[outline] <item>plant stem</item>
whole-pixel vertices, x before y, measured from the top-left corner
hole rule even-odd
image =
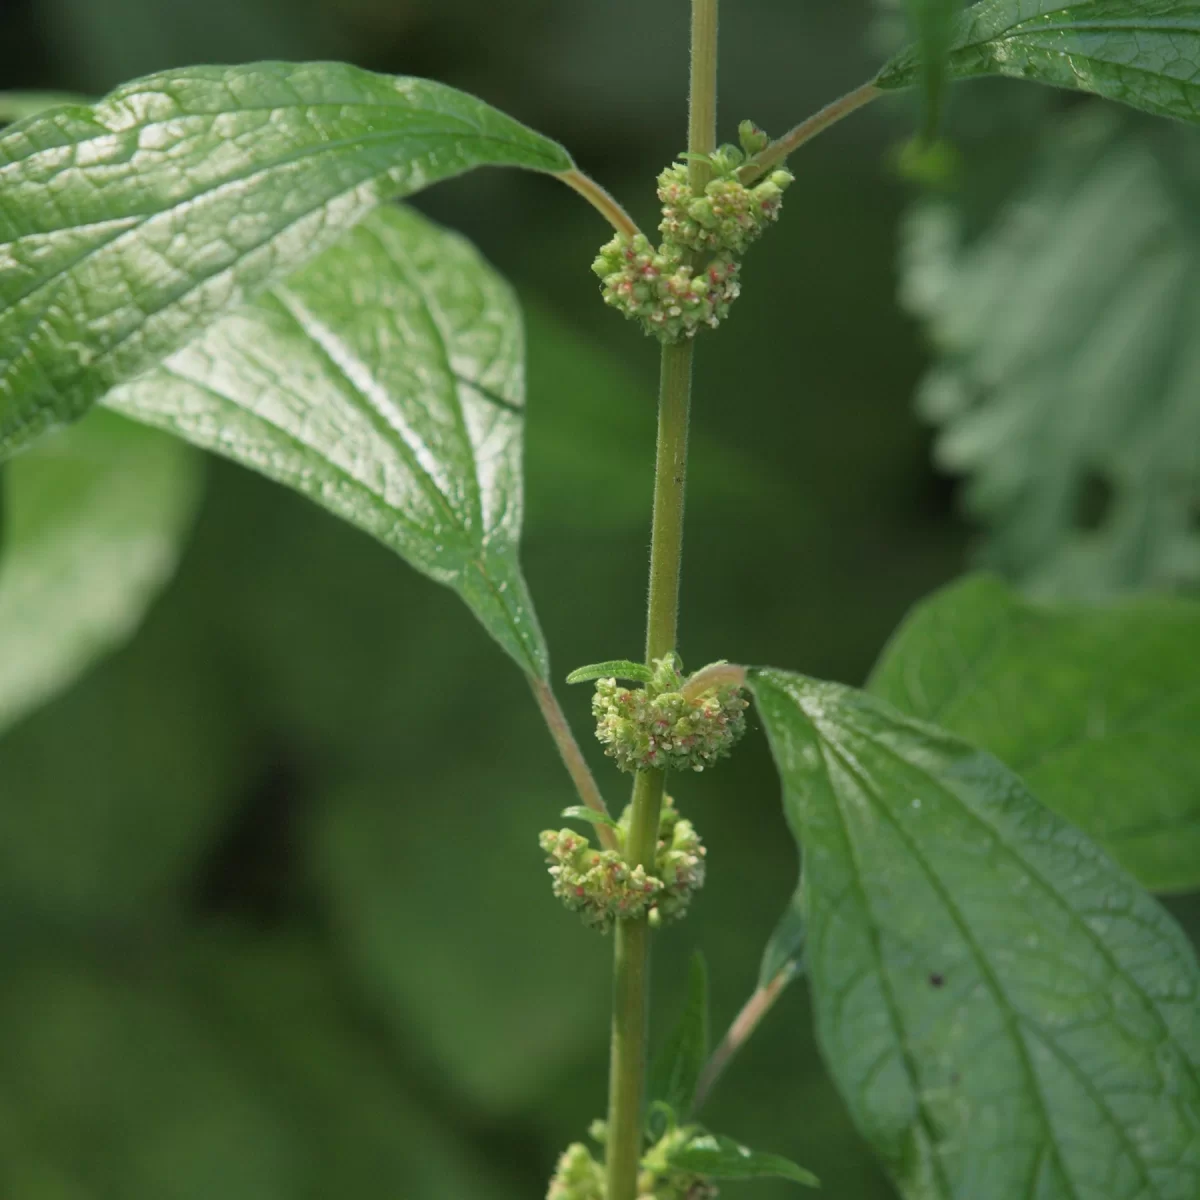
[[[738,176],[741,182],[748,185],[754,183],[801,146],[831,126],[874,100],[884,93],[870,82],[834,101],[769,145],[740,169]]]
[[[613,227],[617,232],[630,237],[637,235],[640,231],[632,218],[612,195],[597,182],[576,168],[555,174],[557,178],[575,191],[591,204]]]
[[[757,989],[744,1006],[709,1059],[698,1081],[693,1106],[698,1110],[703,1104],[718,1079],[732,1059],[754,1032],[796,974],[795,966],[789,966],[779,972],[766,986]]]
[[[608,810],[592,773],[575,738],[553,690],[547,682],[529,674],[528,679],[549,730],[580,798],[587,807],[600,814],[608,815]],[[604,825],[597,825],[597,834],[603,846],[611,851],[619,848],[615,832]]]
[[[691,390],[694,343],[688,340],[662,348],[646,645],[647,662],[674,652],[677,632]],[[638,1168],[641,1152],[647,1040],[650,957],[650,931],[647,918],[618,922],[614,937],[614,990],[607,1142],[607,1200],[636,1200]],[[716,92],[718,0],[693,0],[688,149],[695,154],[709,154],[716,148]],[[639,772],[633,791],[631,821],[626,856],[629,863],[653,869],[666,776],[665,770]],[[692,158],[688,175],[693,190],[702,190],[710,175],[708,164]]]

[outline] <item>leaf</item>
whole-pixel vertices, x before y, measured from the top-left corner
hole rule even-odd
[[[708,1058],[710,1046],[708,974],[703,955],[696,951],[690,961],[685,1007],[678,1022],[656,1056],[650,1072],[649,1089],[650,1102],[664,1102],[679,1121],[685,1121],[691,1114],[698,1080]]]
[[[95,105],[54,109],[0,132],[0,458],[56,423],[76,418],[109,389],[154,366],[226,311],[308,262],[381,203],[480,165],[496,164],[559,172],[571,166],[565,150],[472,97],[431,81],[375,75],[344,64],[267,63],[235,67],[197,67],[160,73],[125,85]]]
[[[1093,109],[1073,114],[1050,130],[1035,175],[987,232],[964,248],[951,210],[936,205],[919,208],[908,222],[902,268],[903,299],[929,327],[940,361],[921,386],[917,402],[922,415],[940,427],[935,454],[942,468],[968,477],[965,506],[989,531],[977,560],[1041,594],[1087,598],[1143,588],[1200,584],[1200,533],[1193,518],[1200,495],[1200,233],[1194,214],[1200,198],[1200,149],[1193,134],[1170,127],[1151,131],[1113,111]]]
[[[648,684],[653,679],[653,672],[645,664],[626,660],[613,660],[607,662],[580,667],[570,673],[565,680],[569,685],[611,677]]]
[[[98,658],[128,638],[175,568],[199,495],[198,465],[192,452],[178,442],[108,413],[96,413],[80,426],[48,440],[6,467],[4,477],[5,535],[0,557],[0,729],[10,726],[66,686]]]
[[[38,91],[24,92],[0,92],[0,124],[4,124],[16,122],[60,106],[87,104],[87,99],[76,94]]]
[[[809,921],[808,961],[819,1043],[860,1130],[881,1156],[903,1195],[922,1200],[1007,1200],[1012,1197],[1191,1200],[1200,1171],[1200,977],[1193,950],[1171,918],[1083,835],[1048,810],[1000,762],[936,727],[915,721],[862,692],[777,670],[757,670],[750,680],[783,783],[786,814],[805,855],[804,889]]]
[[[786,1179],[809,1187],[820,1187],[819,1181],[814,1175],[782,1156],[752,1150],[727,1137],[703,1132],[669,1155],[669,1163],[673,1168],[717,1179],[732,1180],[744,1180],[773,1177]]]
[[[922,140],[928,147],[936,142],[941,122],[947,73],[947,59],[954,32],[955,19],[961,10],[961,0],[905,0],[909,25],[915,40],[914,52],[919,56],[918,72],[923,94]]]
[[[1025,0],[983,0],[960,16],[947,48],[946,68],[951,79],[963,79],[991,75],[1011,76],[1100,95],[1157,115],[1200,122],[1200,74],[1194,67],[1200,59],[1200,4],[1195,0]],[[875,83],[884,89],[909,88],[922,77],[920,48],[911,46],[885,65]]]
[[[804,913],[803,884],[800,883],[771,936],[764,951],[759,973],[758,989],[766,989],[785,971],[791,979],[802,972],[804,950],[807,939],[807,923]]]
[[[619,823],[607,813],[602,813],[581,805],[565,808],[560,815],[565,818],[586,822],[594,825],[607,827],[619,830]]]
[[[1025,601],[996,579],[977,576],[945,589],[918,606],[889,643],[869,682],[868,689],[910,715],[937,723],[993,753],[1019,774],[1042,801],[1094,838],[1147,887],[1169,890],[1200,885],[1200,604],[1182,599],[1152,598],[1106,607],[1047,605]]]
[[[520,461],[524,395],[520,314],[511,291],[469,244],[408,209],[390,208],[375,213],[307,268],[216,325],[157,369],[110,394],[105,404],[283,482],[383,542],[418,570],[457,591],[496,640],[528,672],[547,677],[547,653],[517,560],[522,504]]]

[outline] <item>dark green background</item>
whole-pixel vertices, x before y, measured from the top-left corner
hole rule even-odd
[[[535,838],[573,796],[521,678],[453,597],[304,501],[225,463],[209,463],[207,496],[181,570],[133,643],[0,743],[0,1195],[18,1200],[540,1197],[555,1156],[604,1106],[609,945],[553,904]],[[928,467],[928,435],[909,411],[923,356],[919,336],[894,305],[894,228],[908,195],[884,165],[910,114],[902,99],[859,116],[798,157],[783,224],[747,261],[744,295],[727,327],[699,347],[681,650],[690,666],[723,657],[858,682],[910,603],[960,570],[969,534],[953,517],[951,487]],[[0,78],[5,87],[99,92],[133,75],[198,61],[340,57],[373,69],[437,77],[475,93],[562,141],[648,225],[654,222],[653,174],[683,145],[687,4],[678,0],[2,0]],[[418,196],[418,207],[467,233],[521,289],[530,327],[526,567],[560,676],[578,663],[640,653],[653,447],[655,348],[600,304],[588,266],[606,230],[593,213],[552,180],[487,171]],[[755,728],[741,753],[714,773],[678,781],[677,798],[710,843],[710,881],[688,922],[659,939],[655,1028],[680,1004],[687,954],[700,945],[711,963],[716,1025],[724,1027],[753,985],[764,940],[793,887],[796,864],[762,735]],[[708,1115],[714,1127],[812,1167],[832,1197],[890,1196],[820,1069],[802,986],[793,989],[728,1076]],[[867,3],[742,0],[726,5],[722,59],[724,135],[746,116],[777,132],[873,71]],[[627,784],[592,747],[584,688],[566,698],[606,792],[619,800]],[[1011,128],[993,119],[967,129],[974,162],[1011,152]],[[770,1200],[787,1189],[759,1183],[725,1191]]]

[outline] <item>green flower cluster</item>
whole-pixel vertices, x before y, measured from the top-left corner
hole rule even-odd
[[[737,263],[727,255],[717,255],[698,273],[683,261],[683,250],[666,242],[656,251],[644,235],[638,234],[632,238],[619,234],[602,248],[591,269],[602,279],[604,302],[641,321],[646,329],[665,342],[676,342],[683,336],[692,336],[701,325],[717,327],[740,292]]]
[[[666,243],[701,252],[743,254],[779,216],[784,191],[794,179],[787,170],[776,170],[755,186],[749,188],[738,180],[736,170],[717,176],[708,183],[703,196],[695,196],[688,183],[687,163],[676,163],[664,170],[658,179],[658,195],[663,207],[663,220],[658,227]]]
[[[644,235],[619,234],[602,247],[591,268],[600,279],[605,302],[641,323],[646,332],[669,344],[694,335],[701,326],[718,327],[740,292],[738,259],[779,215],[783,193],[794,179],[786,170],[776,170],[752,187],[742,183],[737,174],[744,161],[767,146],[767,136],[748,121],[738,127],[742,149],[727,144],[706,158],[714,173],[701,195],[691,189],[687,162],[675,162],[660,174],[657,187],[663,215],[659,228],[664,241],[655,249]]]
[[[670,1154],[685,1144],[696,1133],[693,1127],[673,1127],[643,1155],[638,1180],[638,1200],[715,1200],[719,1191],[710,1179],[670,1167]],[[584,1143],[572,1143],[560,1157],[547,1194],[547,1200],[606,1200],[607,1189],[604,1169]],[[594,1122],[593,1135],[601,1144],[604,1140],[604,1122]]]
[[[578,912],[587,925],[606,933],[617,920],[645,916],[655,926],[683,918],[695,893],[705,884],[705,849],[691,822],[680,816],[670,797],[664,797],[653,875],[646,872],[641,866],[630,868],[620,850],[597,850],[585,837],[569,829],[542,832],[539,842],[547,857],[554,893],[570,910]],[[623,847],[627,838],[632,808],[627,808],[617,826],[618,843]]]
[[[597,737],[620,768],[628,772],[650,769],[701,770],[727,756],[745,731],[745,709],[749,706],[740,688],[727,684],[717,685],[691,697],[683,693],[685,682],[673,655],[655,662],[655,678],[643,688],[630,688],[619,684],[615,678],[597,680],[592,709],[597,721]]]

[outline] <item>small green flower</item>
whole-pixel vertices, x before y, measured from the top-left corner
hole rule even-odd
[[[597,722],[597,737],[622,770],[629,772],[651,769],[700,771],[728,755],[745,730],[745,709],[749,706],[739,687],[721,683],[691,697],[683,695],[684,679],[672,657],[655,662],[656,678],[644,688],[628,688],[612,678],[598,680],[592,706]]]
[[[596,1162],[588,1148],[583,1143],[572,1143],[560,1157],[547,1192],[547,1200],[605,1200],[606,1184],[603,1167]]]
[[[570,911],[578,912],[586,925],[607,933],[617,920],[645,916],[655,927],[684,917],[693,897],[705,882],[705,849],[691,822],[680,816],[670,796],[664,797],[653,873],[626,864],[621,850],[597,850],[585,836],[569,829],[542,832],[539,842],[546,855],[555,894]],[[622,848],[627,840],[632,811],[628,806],[617,825],[618,840]]]

